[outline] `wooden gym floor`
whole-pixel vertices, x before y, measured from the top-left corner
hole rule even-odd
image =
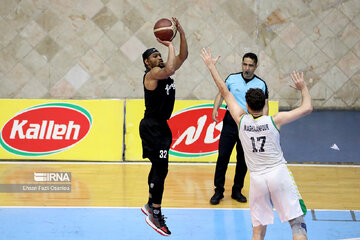
[[[23,162],[1,162],[0,167],[0,184],[35,184],[33,177],[34,172],[71,172],[71,193],[0,193],[0,206],[72,206],[95,207],[141,207],[147,200],[147,177],[150,167],[150,163],[79,163]],[[301,165],[287,165],[293,174],[299,189],[308,209],[360,210],[360,167],[347,165]],[[215,164],[174,164],[169,164],[169,172],[167,177],[163,201],[163,207],[189,208],[248,208],[248,203],[239,203],[230,198],[235,166],[230,164],[227,172],[225,190],[225,198],[216,206],[209,205],[209,200],[213,193],[213,179]],[[249,178],[247,174],[243,191],[244,195],[248,197]]]
[[[0,225],[1,239],[51,239],[55,240],[70,239],[82,240],[115,239],[131,240],[136,239],[151,240],[164,238],[145,223],[145,215],[139,210],[147,200],[147,176],[150,169],[150,163],[101,163],[37,162],[1,162],[0,167],[0,187],[9,184],[40,184],[34,181],[34,173],[59,172],[71,172],[71,192],[59,193],[0,192]],[[230,197],[235,165],[230,165],[227,173],[225,197],[219,205],[213,206],[208,203],[213,193],[213,184],[214,164],[170,164],[163,201],[163,212],[168,219],[166,221],[172,232],[171,239],[176,240],[216,240],[251,239],[252,228],[248,203],[238,203]],[[360,167],[347,165],[306,165],[289,165],[308,209],[305,219],[308,229],[309,239],[340,240],[359,240],[360,234]],[[282,224],[275,213],[274,223],[267,228],[266,240],[284,240],[291,239],[291,230],[288,224]],[[248,196],[249,179],[247,175],[243,192],[244,196]]]

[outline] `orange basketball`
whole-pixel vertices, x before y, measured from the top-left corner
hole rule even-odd
[[[177,30],[177,28],[174,22],[166,18],[162,18],[155,23],[154,28],[154,35],[161,40],[166,41],[172,41],[172,39],[176,36]]]

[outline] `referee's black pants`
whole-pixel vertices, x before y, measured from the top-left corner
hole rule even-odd
[[[223,126],[220,137],[219,144],[218,158],[217,160],[214,179],[215,191],[220,192],[224,192],[225,177],[228,165],[233,148],[236,143],[237,158],[236,169],[234,179],[234,184],[232,190],[234,192],[242,190],[244,183],[244,179],[247,171],[247,167],[245,161],[244,153],[242,147],[238,134],[238,128],[229,111],[226,111],[223,121]]]

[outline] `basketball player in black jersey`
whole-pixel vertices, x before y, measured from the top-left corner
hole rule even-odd
[[[170,146],[172,142],[172,134],[167,122],[171,115],[173,110],[175,99],[175,85],[174,80],[170,78],[186,59],[188,55],[188,50],[187,43],[184,31],[177,19],[173,18],[180,35],[180,50],[178,55],[175,55],[175,49],[172,42],[157,40],[168,48],[168,57],[165,64],[160,53],[156,48],[151,48],[145,51],[142,56],[146,69],[143,80],[145,99],[145,111],[144,118],[141,120],[139,129],[142,142],[143,154],[143,158],[149,158],[152,164],[148,178],[149,192],[149,196],[148,203],[141,209],[146,216],[146,222],[160,234],[167,236],[171,234],[164,221],[164,217],[161,213],[161,205],[164,188],[164,184],[168,171],[168,157]]]

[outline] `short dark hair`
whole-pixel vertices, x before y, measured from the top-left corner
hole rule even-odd
[[[245,54],[242,59],[244,61],[245,58],[249,58],[253,60],[256,66],[258,62],[258,60],[257,55],[251,52],[249,52]]]
[[[263,91],[261,89],[257,88],[250,88],[246,93],[245,98],[248,105],[251,109],[255,111],[259,111],[263,109],[265,105],[265,95]]]

